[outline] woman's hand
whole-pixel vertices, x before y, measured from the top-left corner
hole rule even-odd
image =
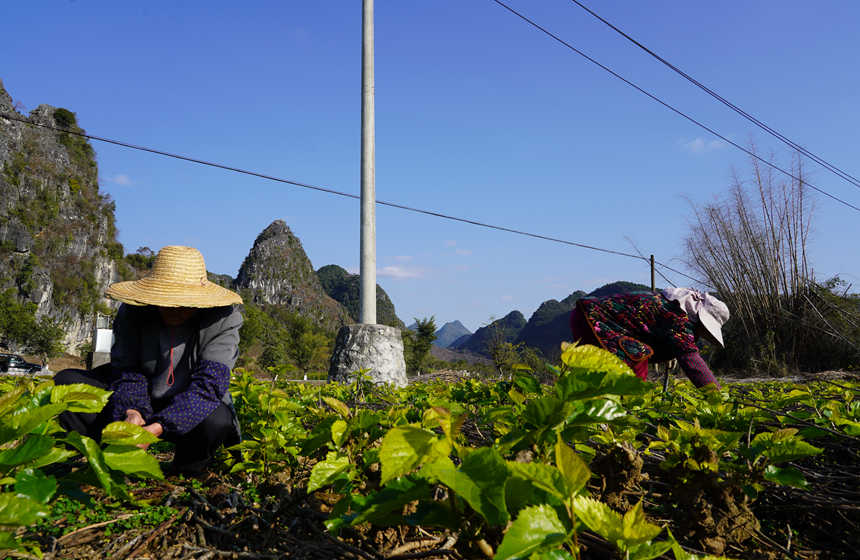
[[[126,417],[124,421],[138,426],[144,427],[146,423],[140,412],[131,408],[126,411]]]
[[[163,434],[163,427],[160,423],[156,422],[151,424],[142,426],[144,430],[146,430],[153,434],[154,436],[159,437]],[[146,443],[147,444],[138,444],[138,448],[147,449],[150,444]]]

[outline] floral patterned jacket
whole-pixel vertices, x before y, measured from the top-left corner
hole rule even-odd
[[[693,323],[677,302],[668,299],[661,292],[632,292],[604,297],[586,297],[578,300],[577,305],[585,317],[595,336],[606,349],[631,365],[650,359],[656,362],[669,360],[687,354],[698,352]]]

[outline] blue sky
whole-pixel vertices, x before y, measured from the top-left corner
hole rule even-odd
[[[682,270],[683,245],[691,219],[690,204],[713,201],[728,190],[733,170],[748,179],[750,167],[747,156],[679,117],[584,60],[488,0],[376,0],[377,198],[601,247],[650,254]],[[358,194],[359,190],[361,2],[80,2],[5,2],[0,26],[3,48],[0,76],[11,95],[29,110],[43,103],[70,108],[89,133]],[[593,9],[687,72],[813,152],[859,177],[860,75],[857,71],[859,4],[852,2],[592,2]],[[116,199],[119,238],[128,250],[182,243],[202,249],[210,271],[235,275],[258,233],[275,219],[283,219],[300,238],[315,268],[331,263],[358,270],[359,206],[354,201],[95,142],[102,188]],[[517,308],[528,317],[542,301],[618,280],[649,282],[649,268],[639,261],[379,207],[377,213],[379,279],[403,320],[434,315],[438,324],[459,318],[471,331]],[[567,0],[510,0],[510,5],[633,81],[732,139],[790,166],[790,151],[641,52]],[[810,260],[820,280],[837,273],[860,286],[860,213],[816,194]],[[814,185],[860,206],[860,190],[809,162],[806,169]],[[689,284],[683,277],[667,274],[677,285]]]

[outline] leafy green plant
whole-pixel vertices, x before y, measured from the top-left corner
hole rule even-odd
[[[13,527],[31,525],[48,515],[52,498],[57,494],[61,482],[68,484],[86,483],[101,487],[110,496],[133,503],[124,481],[124,475],[163,478],[156,460],[136,445],[153,441],[154,436],[137,426],[121,422],[110,424],[103,433],[104,449],[92,439],[74,432],[63,435],[56,416],[65,411],[91,413],[100,412],[111,393],[88,385],[80,384],[54,386],[51,381],[39,383],[29,380],[12,387],[0,397],[0,505],[0,526]],[[50,473],[50,467],[79,455],[85,458],[89,469],[68,475],[60,479]],[[11,531],[1,531],[0,548],[20,549],[24,546]]]

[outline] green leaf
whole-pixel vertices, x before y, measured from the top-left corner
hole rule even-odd
[[[559,549],[542,551],[534,553],[528,557],[531,560],[576,560],[574,556],[565,549],[561,548]]]
[[[419,473],[429,479],[445,485],[468,503],[473,509],[484,517],[490,525],[502,525],[510,519],[506,509],[504,488],[508,473],[507,467],[499,452],[491,448],[480,448],[467,455],[459,469],[455,467],[451,459],[446,456],[425,464]]]
[[[666,553],[673,545],[673,541],[662,541],[654,543],[645,543],[631,547],[629,550],[629,560],[651,560],[659,557]]]
[[[623,530],[622,539],[626,546],[639,545],[652,540],[662,531],[662,527],[647,522],[640,501],[631,509],[625,513],[622,519]]]
[[[853,436],[860,436],[860,422],[858,422],[846,419],[841,419],[835,422],[846,434]]]
[[[331,438],[336,448],[340,448],[346,439],[348,428],[348,424],[343,420],[339,419],[332,423],[331,430]]]
[[[403,519],[402,512],[403,506],[415,500],[425,500],[430,498],[432,486],[423,480],[418,480],[408,477],[402,477],[390,483],[385,487],[354,503],[352,508],[357,514],[351,521],[351,526],[366,522],[379,526],[396,525],[402,523]]]
[[[311,432],[301,444],[302,454],[309,456],[322,447],[328,444],[331,440],[332,433],[331,428],[334,422],[338,420],[335,416],[328,416],[315,426]]]
[[[804,489],[808,487],[808,482],[800,471],[793,467],[779,467],[775,465],[769,465],[764,469],[764,479],[780,484]]]
[[[588,481],[591,475],[591,471],[587,465],[572,448],[559,438],[555,447],[555,453],[556,465],[566,480],[568,493],[564,498],[566,498],[581,490]]]
[[[586,496],[576,496],[573,503],[575,512],[578,518],[590,529],[615,545],[622,539],[624,527],[621,515],[613,510],[607,505],[603,503]]]
[[[565,420],[565,425],[584,425],[596,423],[607,423],[627,415],[626,409],[614,400],[610,399],[595,399],[586,401],[575,401],[570,404],[570,409]]]
[[[769,432],[763,432],[756,435],[750,445],[751,450],[768,458],[770,463],[775,464],[794,460],[813,455],[820,454],[823,450],[808,443],[796,436],[797,430],[793,428],[787,428]]]
[[[619,395],[637,395],[652,391],[653,385],[644,382],[634,375],[628,366],[616,356],[601,348],[589,345],[569,345],[562,353],[562,360],[570,369],[556,382],[556,391],[559,398],[566,401],[583,399],[610,394]]]
[[[0,551],[9,550],[15,550],[20,549],[20,543],[12,532],[6,531],[0,531]]]
[[[699,556],[685,551],[677,541],[668,528],[666,533],[668,533],[670,546],[674,556],[675,560],[726,560],[726,557],[718,557],[710,555]]]
[[[30,498],[17,496],[11,493],[2,493],[0,496],[0,525],[21,526],[26,526],[34,524],[38,519],[46,517],[49,511],[48,507]]]
[[[54,439],[50,437],[40,435],[30,434],[20,441],[17,446],[0,452],[0,466],[10,467],[24,464],[34,460],[47,454],[54,445]]]
[[[158,442],[159,438],[154,435],[150,432],[137,425],[122,421],[117,421],[109,424],[103,429],[101,437],[103,443],[115,445],[134,446],[141,444],[150,444]]]
[[[565,403],[563,400],[551,395],[532,400],[528,402],[522,416],[523,420],[527,423],[540,428],[544,427],[548,428],[552,428],[563,422],[565,417]]]
[[[568,482],[560,470],[553,466],[540,463],[521,463],[509,461],[507,464],[510,471],[515,476],[528,481],[536,487],[555,496],[560,500],[565,500],[576,491],[569,486]]]
[[[514,372],[513,378],[513,382],[520,390],[524,394],[541,394],[541,388],[540,384],[534,375],[530,370],[518,370]]]
[[[349,408],[346,404],[341,401],[337,399],[332,397],[325,396],[321,398],[325,403],[341,416],[344,418],[349,418],[350,414]]]
[[[144,450],[135,446],[121,445],[109,445],[103,451],[104,460],[106,465],[113,469],[129,475],[134,475],[162,480],[164,476],[160,468],[158,460]]]
[[[48,420],[56,416],[65,409],[65,405],[61,404],[52,404],[41,406],[30,406],[17,410],[10,416],[1,419],[2,427],[0,427],[0,439],[7,441],[17,438],[33,430]]]
[[[351,466],[348,457],[335,451],[328,452],[326,460],[316,463],[313,468],[310,475],[307,492],[313,492],[325,486],[330,484],[347,473]]]
[[[435,433],[412,425],[394,427],[389,430],[383,438],[380,451],[381,475],[381,484],[410,472],[425,460],[431,452],[434,442],[438,439]]]
[[[560,520],[555,510],[547,505],[527,507],[521,511],[506,533],[495,555],[494,560],[518,559],[527,558],[533,553],[558,547],[567,537],[567,530]]]
[[[42,504],[47,504],[56,492],[57,488],[57,482],[55,477],[51,476],[47,476],[39,470],[31,469],[25,469],[16,474],[16,480],[14,486],[16,492],[19,497],[25,497]]]
[[[58,385],[52,386],[50,403],[65,405],[67,410],[72,412],[97,413],[101,411],[107,403],[112,392],[89,385],[81,383],[76,384]]]
[[[32,468],[41,468],[56,463],[63,462],[77,455],[75,451],[57,447],[53,447],[49,452],[35,460],[29,465]]]
[[[114,482],[104,458],[101,448],[93,439],[75,432],[69,432],[63,441],[67,443],[79,451],[86,458],[91,470],[95,475],[101,485],[107,493],[113,496],[118,496],[128,499],[128,492],[121,485],[117,486]]]

